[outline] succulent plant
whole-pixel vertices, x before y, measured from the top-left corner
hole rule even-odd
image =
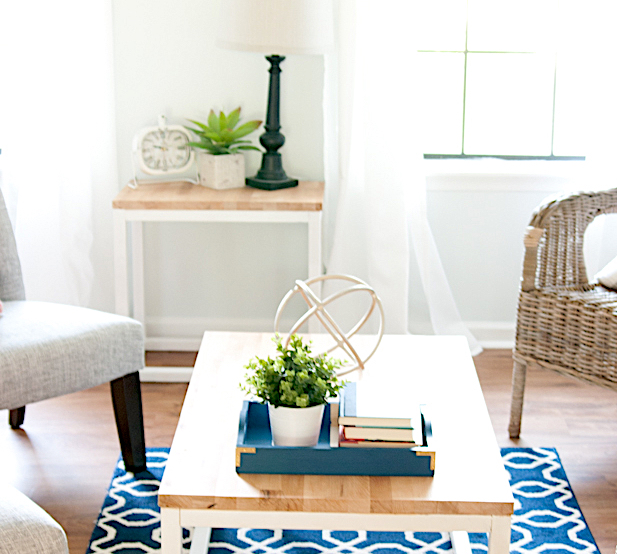
[[[188,119],[198,128],[185,127],[199,137],[199,142],[190,142],[189,145],[196,148],[207,150],[210,154],[217,155],[236,154],[243,150],[260,150],[248,140],[240,140],[259,128],[263,121],[257,120],[249,121],[239,126],[241,108],[239,107],[226,115],[221,110],[218,117],[213,109],[209,112],[207,124]]]

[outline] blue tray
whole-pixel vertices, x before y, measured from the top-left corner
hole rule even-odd
[[[314,447],[281,447],[272,445],[267,406],[254,402],[245,401],[240,415],[236,454],[236,472],[241,473],[274,474],[354,475],[391,476],[434,476],[435,452],[431,447],[432,430],[426,407],[422,407],[422,416],[424,445],[410,449],[400,448],[366,448],[330,447],[330,406],[326,405],[318,444]]]

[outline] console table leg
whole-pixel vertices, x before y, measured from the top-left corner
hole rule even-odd
[[[451,541],[453,550],[454,550],[455,554],[471,554],[472,552],[468,533],[465,531],[451,531],[450,534]]]
[[[207,554],[210,541],[211,533],[211,528],[196,527],[194,530],[191,542],[190,554]]]
[[[126,220],[124,211],[119,209],[113,210],[114,238],[115,303],[116,313],[119,315],[130,316],[128,282],[128,263],[127,240]]]
[[[143,232],[143,222],[134,220],[131,224],[132,264],[133,302],[133,318],[141,322],[145,326],[145,296],[144,289],[145,285],[144,280],[144,255]]]
[[[322,211],[313,212],[308,215],[308,279],[323,275],[322,254]],[[308,321],[309,333],[323,332],[323,328],[314,316]],[[321,299],[322,290],[321,281],[312,286],[316,295]]]
[[[161,508],[161,554],[181,554],[182,550],[182,528],[180,522],[180,510],[176,508]]]
[[[488,554],[509,554],[511,534],[511,516],[495,516],[492,518],[491,531],[489,537],[488,550]]]

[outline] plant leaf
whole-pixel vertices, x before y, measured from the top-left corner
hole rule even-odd
[[[203,130],[209,130],[209,128],[204,124],[194,120],[189,119],[187,120],[201,128]]]
[[[220,132],[219,120],[216,116],[214,110],[210,110],[210,112],[208,118],[208,125],[212,131],[216,132]]]
[[[204,136],[212,141],[212,142],[219,143],[225,142],[220,133],[218,132],[209,131],[204,133]]]
[[[234,110],[228,115],[227,120],[227,127],[232,130],[235,128],[239,121],[240,117],[241,108],[239,106],[238,108]]]
[[[245,136],[258,129],[262,122],[258,120],[253,120],[243,124],[234,131],[235,138],[240,138]]]
[[[224,130],[228,128],[228,125],[227,118],[223,111],[221,109],[219,116],[219,130],[223,131]]]
[[[235,138],[235,132],[230,130],[226,128],[222,128],[219,134],[221,138],[220,142],[222,142],[229,145],[233,143]]]

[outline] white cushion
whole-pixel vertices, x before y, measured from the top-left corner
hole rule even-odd
[[[617,290],[617,257],[612,260],[603,268],[595,275],[595,279],[606,288],[613,289]]]

